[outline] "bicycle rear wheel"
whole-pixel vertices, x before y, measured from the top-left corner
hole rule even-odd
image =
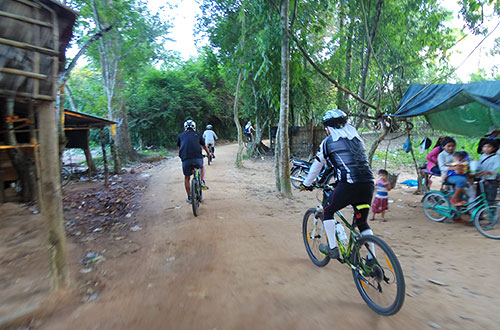
[[[315,210],[316,209],[312,208],[307,210],[303,218],[303,223],[302,230],[303,238],[306,250],[312,262],[319,267],[326,266],[331,259],[327,256],[323,255],[319,250],[319,244],[322,243],[328,244],[323,226],[321,219],[315,219]]]
[[[397,313],[403,305],[405,296],[405,282],[403,272],[396,256],[390,247],[381,239],[371,235],[359,237],[354,247],[352,260],[355,267],[352,271],[354,281],[359,292],[363,299],[370,308],[379,314],[387,316]]]
[[[448,212],[451,208],[449,200],[442,193],[438,192],[430,192],[424,196],[422,204],[424,213],[428,219],[432,220],[430,221],[440,222],[446,219],[448,217],[442,214],[437,211],[438,210],[442,212]]]
[[[191,181],[191,193],[190,191],[192,208],[194,216],[198,216],[199,212],[199,203],[200,203],[198,191],[199,187],[198,182],[195,175]]]
[[[499,221],[500,211],[500,205],[490,205],[481,207],[477,212],[474,218],[474,222],[475,226],[479,232],[483,235],[488,238],[496,239],[500,239],[500,225]]]

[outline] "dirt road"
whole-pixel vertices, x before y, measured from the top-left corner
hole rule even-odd
[[[247,160],[243,169],[234,169],[235,145],[217,147],[215,162],[207,170],[207,183],[211,189],[206,192],[198,217],[194,217],[185,197],[179,159],[168,160],[153,176],[143,199],[142,211],[136,217],[141,218],[142,230],[133,234],[133,240],[141,245],[137,253],[122,257],[106,259],[99,270],[105,286],[96,300],[86,303],[70,304],[60,309],[39,325],[44,329],[344,329],[424,329],[438,326],[442,329],[494,329],[500,321],[498,311],[500,292],[497,280],[500,269],[500,242],[483,238],[475,229],[456,224],[438,224],[425,220],[418,198],[400,187],[390,192],[392,203],[387,222],[372,222],[373,231],[386,240],[399,256],[407,281],[406,303],[396,316],[380,317],[369,309],[358,294],[348,268],[333,261],[324,268],[316,268],[308,258],[302,243],[301,221],[304,210],[316,204],[314,193],[295,193],[295,200],[280,199],[274,191],[274,174],[271,160]],[[444,286],[431,283],[430,279],[442,282]]]

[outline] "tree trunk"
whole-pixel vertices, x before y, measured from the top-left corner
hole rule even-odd
[[[116,144],[117,144],[119,154],[122,161],[136,161],[139,159],[139,155],[133,147],[131,141],[126,106],[126,102],[123,98],[120,102],[121,104],[120,110],[118,113],[117,120],[120,122],[117,126]]]
[[[406,121],[407,127],[407,132],[409,143],[410,150],[415,169],[417,175],[417,179],[418,185],[417,190],[414,194],[421,194],[424,192],[424,188],[422,184],[421,172],[419,171],[419,167],[414,153],[412,141],[411,143],[411,130],[413,129],[413,125]]]
[[[255,130],[255,136],[254,140],[249,143],[247,147],[247,155],[251,156],[260,154],[261,150],[268,150],[266,146],[262,144],[262,137],[265,129],[270,119],[266,119],[262,124],[262,110],[259,109],[258,104],[258,95],[256,91],[255,85],[253,81],[250,82],[254,97],[254,110],[256,115]]]
[[[100,131],[100,139],[102,151],[103,165],[104,169],[105,185],[106,186],[108,186],[109,182],[109,173],[107,159],[106,150],[105,139],[105,135],[104,128],[101,128]]]
[[[233,104],[234,121],[237,129],[238,141],[238,151],[236,157],[235,164],[238,168],[242,166],[242,154],[244,146],[243,143],[243,133],[241,125],[239,121],[239,109],[238,105],[239,99],[239,90],[243,75],[242,71],[239,72],[238,79],[235,93],[234,106]]]
[[[370,63],[372,51],[372,45],[376,34],[379,21],[381,13],[382,3],[383,5],[383,0],[378,0],[376,7],[376,12],[372,29],[369,35],[367,29],[366,34],[367,41],[366,43],[367,47],[366,56],[363,64],[363,68],[362,72],[360,90],[360,97],[365,100],[366,94],[366,86]],[[360,110],[361,114],[365,114],[367,110],[366,106],[362,105]],[[359,117],[359,121],[357,127],[358,129],[362,121],[362,117]],[[368,26],[366,21],[368,17],[364,16],[366,26]],[[360,4],[364,7],[363,3]]]
[[[289,0],[282,0],[281,5],[280,15],[282,27],[281,61],[281,83],[280,104],[279,137],[279,179],[281,188],[280,192],[284,197],[291,198],[292,196],[289,163],[290,158],[288,130],[289,118],[289,65],[290,55],[288,30],[289,24],[288,13],[289,15]]]
[[[110,126],[110,135],[109,133],[110,139],[110,149],[113,160],[114,170],[113,172],[116,174],[120,174],[122,172],[121,161],[117,148],[116,143],[116,124],[114,124]]]
[[[78,112],[74,98],[72,92],[68,85],[67,84],[64,86],[65,94],[68,98],[68,102],[69,100],[71,110],[76,112],[77,110]]]
[[[339,4],[340,8],[339,9],[339,24],[340,42],[340,46],[343,47],[346,45],[346,41],[345,22],[344,18],[345,14],[345,5],[342,0]],[[346,107],[344,95],[344,92],[340,90],[337,90],[337,108],[346,111]],[[344,81],[345,77],[342,73],[342,68],[339,66],[337,70],[338,81],[340,85],[344,85]],[[347,53],[347,46],[346,51]]]
[[[99,38],[99,53],[101,60],[101,68],[103,79],[103,85],[107,98],[108,119],[113,120],[115,119],[115,114],[113,108],[117,76],[118,74],[118,66],[121,55],[113,53],[113,45],[118,41],[109,39]],[[117,148],[116,141],[116,125],[111,125],[110,130],[110,146],[114,164],[114,173],[122,173],[121,162]],[[94,21],[100,32],[104,30],[102,26],[105,22],[101,21],[96,1],[92,0],[92,5]]]
[[[278,126],[275,138],[274,149],[274,159],[275,179],[275,183],[277,191],[279,192],[281,191],[280,174],[280,166],[279,168],[280,160],[280,154],[279,150],[280,140],[280,130],[279,126]]]
[[[92,157],[89,144],[88,142],[89,140],[89,130],[87,130],[87,139],[86,148],[83,149],[86,159],[87,164],[88,166],[88,170],[89,178],[91,178],[92,174],[93,174],[97,173],[97,169],[92,158]]]
[[[244,146],[243,143],[243,131],[239,119],[239,92],[243,77],[243,68],[242,70],[243,62],[243,54],[240,58],[239,65],[240,65],[237,83],[233,108],[234,120],[237,130],[238,145],[238,149],[235,161],[236,168],[240,168],[243,164],[243,160],[242,155]],[[243,52],[245,44],[245,11],[243,7],[242,11],[241,22],[241,29],[242,33],[240,41],[240,47]]]
[[[370,149],[368,156],[368,159],[371,167],[374,155],[374,154],[380,144],[385,138],[389,132],[390,128],[386,127],[386,125],[383,125],[383,130],[381,134],[373,143]]]
[[[64,223],[62,203],[61,182],[59,166],[59,152],[56,114],[53,103],[45,102],[38,106],[38,121],[40,129],[39,133],[40,141],[40,182],[42,194],[41,195],[41,210],[46,226],[48,241],[49,263],[52,276],[52,285],[54,289],[68,286],[69,280],[65,256],[66,238],[64,228]]]
[[[354,30],[355,20],[351,19],[349,26],[348,34],[347,38],[346,55],[346,65],[344,78],[346,88],[349,89],[351,88],[351,79],[352,57],[352,43]],[[349,93],[343,92],[343,104],[345,107],[348,112],[348,103]]]

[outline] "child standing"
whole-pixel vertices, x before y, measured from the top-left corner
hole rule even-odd
[[[392,188],[390,183],[388,180],[388,172],[382,168],[378,173],[379,179],[376,184],[376,194],[372,206],[372,212],[373,216],[372,216],[371,220],[375,220],[375,216],[377,213],[381,213],[382,221],[386,222],[385,215],[385,211],[388,210],[388,193]]]
[[[479,162],[478,171],[478,175],[481,176],[484,181],[484,187],[487,200],[491,203],[495,201],[497,193],[498,184],[497,179],[497,174],[500,167],[500,155],[495,154],[499,148],[498,144],[495,140],[489,139],[483,144],[482,149],[483,154],[481,156]]]

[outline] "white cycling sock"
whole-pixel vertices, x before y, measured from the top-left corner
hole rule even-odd
[[[370,229],[365,229],[365,230],[361,232],[361,236],[372,235],[374,235],[373,231]],[[375,248],[374,243],[369,242],[368,244],[370,251],[374,252],[373,253],[373,256],[377,256],[375,254]],[[368,259],[372,259],[373,258],[371,254],[369,252],[368,254]]]
[[[330,249],[334,249],[337,245],[335,233],[336,231],[336,221],[333,219],[326,219],[328,220],[323,220],[323,224],[327,236]]]

